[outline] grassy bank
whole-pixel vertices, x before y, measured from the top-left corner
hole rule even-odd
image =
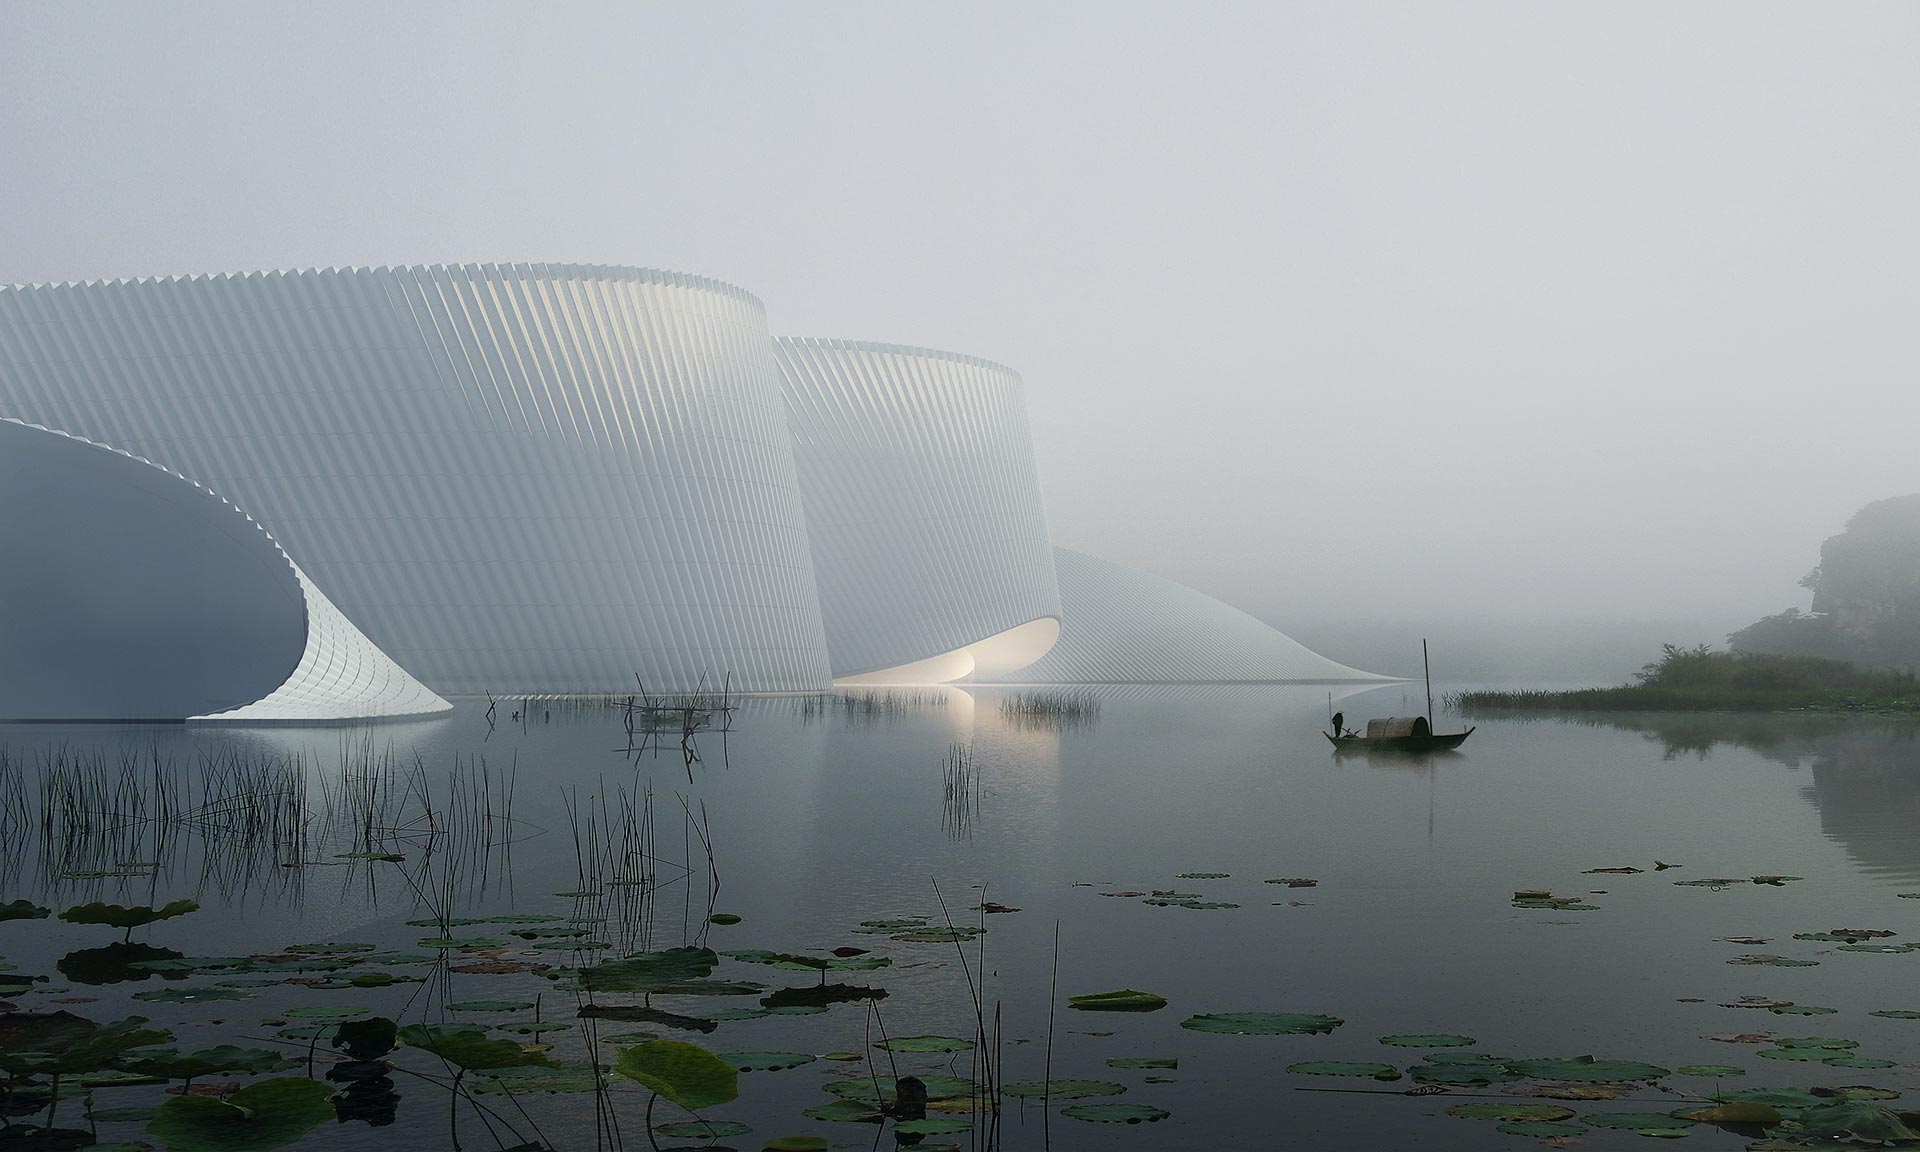
[[[1449,702],[1462,710],[1677,711],[1784,711],[1788,710],[1920,712],[1920,679],[1905,671],[1863,669],[1849,663],[1822,658],[1758,653],[1710,651],[1705,645],[1688,649],[1666,644],[1662,657],[1635,675],[1638,682],[1615,687],[1554,691],[1482,691],[1453,694]]]

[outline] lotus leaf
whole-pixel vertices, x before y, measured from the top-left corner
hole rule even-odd
[[[875,1042],[874,1047],[895,1052],[920,1053],[941,1053],[971,1050],[976,1046],[974,1040],[959,1038],[930,1035],[888,1038]]]
[[[967,942],[977,938],[984,931],[977,928],[955,927],[953,928],[924,928],[919,930],[892,934],[889,938],[900,942],[937,943]]]
[[[1838,1009],[1828,1007],[1790,1004],[1769,1007],[1768,1011],[1774,1014],[1805,1016],[1825,1015],[1837,1013]]]
[[[1165,1007],[1169,1001],[1159,995],[1130,989],[1123,989],[1114,991],[1069,997],[1069,1006],[1075,1009],[1095,1011],[1120,1011],[1139,1012],[1154,1011]]]
[[[535,1022],[514,1022],[493,1025],[497,1030],[515,1035],[527,1035],[536,1036],[551,1032],[570,1030],[575,1026],[571,1023],[556,1021],[539,1021]]]
[[[1893,1111],[1869,1102],[1842,1102],[1809,1108],[1800,1117],[1799,1135],[1873,1141],[1907,1141],[1920,1140],[1920,1133],[1911,1128]]]
[[[1450,1065],[1423,1064],[1409,1069],[1409,1075],[1416,1083],[1435,1085],[1469,1086],[1484,1085],[1522,1079],[1518,1075],[1497,1066],[1472,1064]]]
[[[1670,1074],[1667,1069],[1641,1062],[1610,1060],[1597,1060],[1589,1055],[1565,1059],[1534,1059],[1509,1062],[1505,1067],[1523,1078],[1595,1082],[1631,1081],[1656,1079]]]
[[[735,1068],[707,1050],[685,1042],[670,1040],[656,1040],[622,1050],[612,1066],[615,1072],[639,1083],[672,1102],[693,1111],[729,1102],[738,1096],[737,1073]]]
[[[895,1132],[908,1135],[948,1134],[969,1131],[972,1127],[972,1120],[957,1117],[929,1117],[925,1118],[897,1121],[894,1126]]]
[[[1816,1036],[1808,1037],[1784,1037],[1774,1040],[1775,1045],[1780,1048],[1805,1049],[1823,1049],[1831,1051],[1840,1051],[1858,1048],[1858,1042],[1850,1039]]]
[[[1230,874],[1221,872],[1190,872],[1178,874],[1177,878],[1188,879],[1212,879],[1229,878]]]
[[[1888,954],[1899,954],[1920,951],[1920,945],[1909,943],[1896,944],[1878,943],[1849,943],[1839,945],[1836,950],[1854,952]]]
[[[1466,1047],[1477,1044],[1477,1039],[1468,1036],[1448,1034],[1396,1034],[1379,1037],[1379,1042],[1385,1045],[1406,1047],[1431,1048]]]
[[[576,1015],[585,1018],[598,1018],[624,1021],[653,1023],[677,1029],[712,1033],[719,1025],[712,1019],[685,1016],[646,1006],[586,1004],[578,1009]]]
[[[256,1082],[222,1099],[187,1095],[168,1100],[160,1106],[147,1131],[165,1144],[169,1152],[261,1152],[296,1141],[308,1131],[335,1116],[329,1100],[332,1090],[327,1084],[302,1078],[284,1078]]]
[[[1692,1121],[1678,1122],[1680,1118],[1658,1113],[1623,1112],[1619,1113],[1593,1113],[1580,1116],[1580,1121],[1588,1127],[1633,1130],[1667,1130],[1687,1127]]]
[[[642,953],[582,969],[580,973],[581,985],[590,991],[653,993],[668,987],[704,980],[719,963],[719,955],[710,949],[698,947],[681,947],[659,951]]]
[[[1458,1118],[1511,1121],[1560,1121],[1575,1115],[1574,1110],[1557,1105],[1497,1102],[1477,1102],[1452,1106],[1446,1109],[1447,1114]]]
[[[1315,1034],[1329,1033],[1345,1023],[1343,1019],[1327,1015],[1298,1013],[1245,1012],[1196,1015],[1182,1022],[1180,1027],[1196,1031],[1241,1035]]]
[[[1004,1094],[1020,1098],[1040,1099],[1046,1097],[1057,1099],[1073,1099],[1098,1096],[1116,1095],[1124,1092],[1126,1086],[1111,1082],[1084,1080],[1021,1081],[1001,1086]]]
[[[874,920],[861,922],[855,931],[870,934],[885,934],[898,931],[911,930],[926,927],[926,919],[922,917],[902,919]]]
[[[1178,1058],[1142,1057],[1144,1058],[1110,1058],[1105,1061],[1107,1066],[1118,1069],[1178,1069]]]
[[[1728,959],[1725,963],[1736,965],[1761,965],[1785,967],[1816,966],[1818,961],[1794,959],[1770,954],[1748,954]]]
[[[1706,878],[1671,882],[1677,886],[1688,886],[1722,888],[1748,882],[1747,878],[1721,878]]]
[[[282,1053],[260,1049],[243,1049],[228,1044],[183,1054],[174,1049],[138,1050],[126,1054],[119,1062],[121,1068],[137,1074],[173,1079],[191,1080],[218,1073],[266,1074],[297,1064]]]
[[[416,1023],[399,1029],[396,1036],[401,1044],[430,1052],[462,1070],[483,1070],[528,1065],[548,1066],[549,1062],[542,1054],[526,1052],[519,1044],[511,1040],[490,1038],[480,1028]]]
[[[1722,1077],[1741,1076],[1745,1075],[1745,1070],[1736,1066],[1708,1064],[1682,1066],[1675,1070],[1678,1075],[1713,1077]]]
[[[1581,1124],[1558,1121],[1531,1121],[1524,1120],[1503,1122],[1496,1127],[1496,1131],[1507,1134],[1543,1138],[1578,1136],[1587,1131]]]
[[[730,1052],[717,1054],[717,1058],[741,1072],[785,1070],[814,1062],[815,1058],[812,1054],[789,1052]]]
[[[199,909],[200,905],[191,899],[173,900],[157,909],[150,906],[127,906],[98,902],[71,907],[61,912],[58,917],[61,921],[78,924],[97,924],[128,930],[160,921],[188,914]]]
[[[1920,1020],[1920,1011],[1904,1010],[1878,1010],[1867,1013],[1870,1015],[1884,1018],[1910,1020]]]
[[[1135,1124],[1156,1122],[1168,1118],[1172,1113],[1154,1106],[1138,1104],[1078,1104],[1062,1109],[1062,1116],[1090,1122]]]
[[[831,1122],[876,1122],[884,1118],[876,1106],[850,1100],[836,1100],[827,1104],[806,1108],[802,1113],[809,1118]]]
[[[1828,1056],[1823,1062],[1829,1066],[1852,1069],[1882,1069],[1897,1066],[1895,1061],[1876,1058],[1859,1057],[1850,1055]]]
[[[722,926],[728,926],[742,923],[742,917],[736,914],[726,913],[714,913],[708,917],[709,923]]]
[[[1842,1100],[1890,1100],[1899,1098],[1902,1093],[1893,1090],[1861,1085],[1855,1085],[1831,1089],[1820,1089],[1820,1094],[1831,1093],[1834,1098]]]
[[[713,1120],[694,1120],[656,1125],[654,1131],[662,1135],[678,1138],[715,1139],[720,1137],[745,1134],[752,1131],[751,1126],[737,1121]]]
[[[1312,887],[1317,886],[1318,881],[1310,878],[1294,877],[1268,879],[1263,882],[1269,884],[1282,885],[1290,887]]]
[[[852,1101],[872,1107],[891,1106],[895,1099],[895,1082],[892,1077],[878,1077],[878,1092],[873,1077],[860,1077],[831,1081],[823,1085],[826,1091],[845,1100]],[[972,1096],[979,1088],[973,1081],[946,1075],[919,1076],[930,1101]]]
[[[288,946],[284,951],[290,954],[310,954],[329,955],[374,952],[377,946],[369,943],[354,943],[322,942]]]
[[[497,1012],[526,1010],[534,1007],[533,1003],[516,1001],[489,1001],[484,1000],[451,1003],[446,1006],[450,1011],[465,1012]]]
[[[1779,1111],[1769,1104],[1757,1102],[1731,1102],[1709,1107],[1677,1110],[1670,1114],[1675,1117],[1710,1124],[1750,1124],[1767,1125],[1780,1122],[1782,1117]]]
[[[1584,870],[1582,874],[1639,874],[1645,870],[1632,866],[1612,866],[1610,867],[1600,867]]]
[[[340,1020],[365,1015],[369,1009],[359,1006],[304,1006],[287,1010],[281,1014],[289,1018],[324,1020]]]
[[[1824,1105],[1831,1102],[1807,1089],[1790,1088],[1755,1088],[1717,1094],[1714,1099],[1722,1103],[1757,1103],[1771,1106],[1788,1115],[1796,1115],[1803,1110]]]
[[[103,1025],[62,1010],[49,1013],[13,1012],[0,1014],[0,1070],[14,1076],[44,1073],[67,1075],[101,1071],[129,1050],[166,1043],[174,1039],[169,1031],[143,1028],[146,1018],[135,1016]]]
[[[1785,875],[1759,875],[1751,877],[1751,881],[1755,884],[1773,886],[1782,886],[1786,883],[1803,880],[1805,877]]]
[[[45,919],[50,913],[50,909],[36,905],[26,899],[17,899],[0,905],[0,922],[21,919]]]
[[[513,1094],[538,1092],[553,1093],[577,1093],[592,1092],[605,1083],[606,1075],[588,1062],[557,1062],[547,1066],[524,1066],[490,1069],[480,1073],[481,1078],[470,1090],[477,1095]]]
[[[751,1008],[735,1007],[707,1011],[707,1018],[716,1021],[723,1021],[764,1018],[770,1014],[768,1009],[756,1007]]]
[[[445,937],[419,939],[415,946],[445,950],[480,950],[502,948],[507,945],[507,941],[499,938],[485,937],[459,938]]]
[[[168,1003],[193,1003],[252,999],[256,994],[241,989],[218,987],[184,987],[148,990],[134,993],[133,998],[142,1001]]]
[[[771,1011],[790,1011],[800,1009],[823,1010],[831,1004],[883,999],[888,995],[885,989],[841,984],[822,984],[799,988],[785,988],[774,991],[760,1001],[761,1006]]]
[[[1307,1061],[1289,1065],[1285,1071],[1296,1074],[1334,1076],[1366,1076],[1383,1081],[1394,1081],[1401,1078],[1401,1073],[1394,1066],[1385,1064],[1333,1061]]]

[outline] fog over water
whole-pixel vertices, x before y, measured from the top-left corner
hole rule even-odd
[[[1404,622],[1461,636],[1549,619],[1695,641],[1806,600],[1795,581],[1859,505],[1920,487],[1911,441],[1920,416],[1920,213],[1919,7],[1903,4],[1047,4],[480,5],[7,3],[0,17],[0,283],[436,260],[620,262],[698,272],[741,284],[765,300],[775,332],[894,341],[965,351],[1013,365],[1025,378],[1055,539],[1211,591],[1351,663],[1374,659],[1361,622]]]

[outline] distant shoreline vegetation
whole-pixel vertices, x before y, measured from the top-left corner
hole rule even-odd
[[[1703,645],[1690,648],[1664,645],[1662,657],[1634,675],[1638,682],[1615,687],[1567,690],[1474,691],[1449,694],[1448,703],[1461,711],[1871,711],[1920,713],[1920,679],[1910,671],[1863,669],[1844,661],[1815,657],[1738,651],[1716,652]]]

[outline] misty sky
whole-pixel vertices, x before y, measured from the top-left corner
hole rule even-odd
[[[0,283],[317,266],[522,260],[627,263],[715,275],[763,298],[775,332],[920,344],[998,359],[1024,374],[1056,541],[1188,581],[1287,629],[1340,619],[1748,618],[1807,601],[1795,581],[1859,504],[1920,488],[1920,4],[973,3],[395,4],[46,4],[0,3]]]

